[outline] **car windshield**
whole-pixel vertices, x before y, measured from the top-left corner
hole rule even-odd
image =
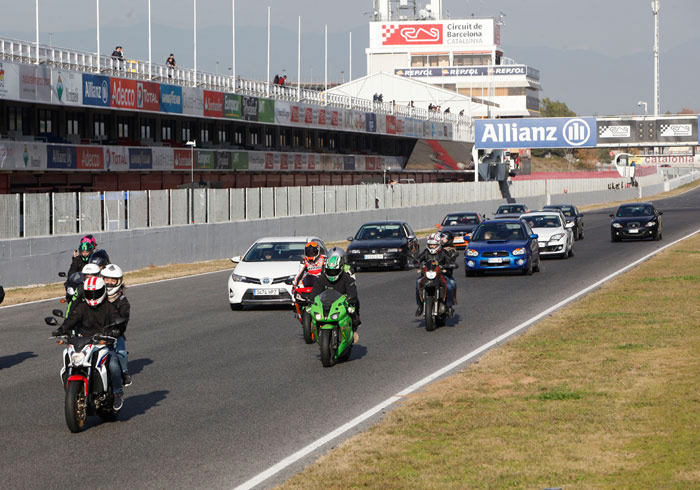
[[[402,228],[399,224],[389,224],[385,225],[365,225],[360,228],[355,237],[356,240],[390,239],[396,239],[405,238]]]
[[[527,214],[527,217],[523,217],[531,228],[558,228],[562,226],[561,220],[559,216],[555,215],[533,216]]]
[[[287,261],[301,261],[304,253],[305,243],[299,242],[262,242],[256,244],[248,251],[243,259],[246,262]]]
[[[572,207],[570,206],[565,206],[547,207],[547,206],[543,209],[557,209],[561,210],[563,214],[567,217],[574,217],[575,215]]]
[[[479,223],[478,217],[475,215],[470,215],[457,214],[446,216],[442,224],[444,226],[456,226],[471,225],[475,225]]]
[[[519,223],[506,223],[491,222],[487,223],[482,223],[477,229],[473,236],[472,241],[505,240],[523,240],[526,238],[526,234],[523,225]]]
[[[499,207],[496,214],[522,214],[526,212],[525,206],[521,205],[505,205]]]
[[[625,206],[619,208],[616,214],[617,217],[649,217],[653,215],[653,209],[649,206]]]

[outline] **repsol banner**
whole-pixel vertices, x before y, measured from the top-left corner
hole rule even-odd
[[[596,119],[591,117],[584,117],[580,118],[546,118],[502,119],[475,119],[475,147],[479,149],[527,148],[572,148],[595,147],[597,143],[597,132]]]

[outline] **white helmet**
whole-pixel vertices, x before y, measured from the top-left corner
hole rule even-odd
[[[439,253],[441,249],[441,237],[440,233],[436,232],[430,234],[427,238],[427,249],[429,253],[434,255]]]
[[[89,263],[82,267],[81,273],[84,275],[94,275],[96,276],[100,274],[100,269],[98,265],[93,263]]]
[[[89,277],[84,284],[84,297],[89,306],[95,307],[102,303],[106,296],[106,287],[102,277]]]
[[[117,279],[117,284],[113,286],[107,288],[107,294],[111,296],[118,293],[122,287],[123,283],[123,274],[122,270],[118,265],[114,264],[108,264],[101,272],[101,276],[104,278],[110,278]]]

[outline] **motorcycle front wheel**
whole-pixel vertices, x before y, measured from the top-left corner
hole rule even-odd
[[[314,343],[315,339],[311,323],[311,315],[306,311],[302,309],[301,317],[302,315],[302,323],[303,335],[305,343],[308,344]]]
[[[434,298],[430,296],[426,296],[424,302],[424,310],[426,330],[429,331],[434,331],[436,327],[435,320],[433,315],[434,305]]]
[[[331,342],[332,330],[328,329],[324,329],[320,331],[320,343],[321,359],[323,367],[331,367],[335,364],[334,353],[331,347]]]
[[[84,428],[87,415],[86,403],[87,403],[84,390],[83,383],[74,381],[69,384],[66,391],[65,400],[65,415],[67,426],[72,433],[81,432]]]

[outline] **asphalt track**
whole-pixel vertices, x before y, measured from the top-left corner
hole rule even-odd
[[[358,273],[363,324],[350,361],[328,369],[321,366],[317,346],[304,344],[300,326],[287,308],[229,311],[226,294],[227,271],[130,288],[128,295],[133,309],[127,337],[134,384],[127,389],[125,403],[117,423],[103,423],[91,417],[84,433],[70,434],[63,417],[63,392],[58,375],[62,349],[49,339],[49,330],[42,318],[61,305],[54,301],[0,309],[0,484],[3,488],[28,489],[69,487],[162,489],[169,488],[232,488],[244,482],[384,400],[544,310],[663,245],[700,229],[700,189],[656,203],[663,212],[663,241],[610,243],[608,210],[585,213],[586,239],[575,243],[575,258],[543,261],[542,272],[531,276],[499,275],[465,279],[462,262],[457,273],[459,303],[454,321],[434,332],[426,332],[422,320],[413,318],[415,271]],[[338,443],[336,439],[263,483],[263,488],[278,483]],[[378,420],[379,414],[342,437],[350,436]]]

